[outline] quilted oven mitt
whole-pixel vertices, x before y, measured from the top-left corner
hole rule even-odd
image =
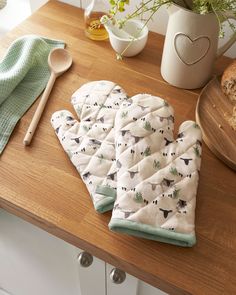
[[[168,105],[166,101],[160,98],[142,94],[134,96],[131,103],[124,102],[117,114],[115,124],[117,179],[117,197],[109,226],[111,230],[145,238],[182,246],[191,246],[196,243],[194,225],[196,196],[201,158],[201,132],[197,124],[192,121],[187,121],[181,124],[176,141],[173,137],[174,119],[172,107]]]
[[[84,85],[73,94],[71,101],[77,114],[80,119],[80,123],[76,120],[70,112],[66,110],[58,111],[52,115],[51,123],[64,149],[81,176],[88,189],[96,210],[101,213],[112,209],[116,195],[116,170],[114,136],[114,122],[116,113],[120,105],[127,96],[124,90],[118,85],[109,81],[94,81]]]

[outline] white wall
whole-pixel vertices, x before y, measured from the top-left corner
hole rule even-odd
[[[80,289],[77,256],[78,252],[75,247],[67,243],[24,221],[19,218],[0,209],[0,295],[67,295],[80,295]]]
[[[31,9],[32,13],[33,12],[46,3],[48,0],[29,0]]]
[[[30,3],[31,8],[32,12],[33,12],[43,5],[47,2],[49,1],[47,0],[28,0]],[[60,1],[62,2],[70,4],[74,6],[81,7],[82,1],[83,0],[62,0],[64,1]]]
[[[12,29],[26,18],[31,14],[29,3],[29,0],[7,0],[7,5],[2,9],[0,9],[0,37],[4,35],[10,30]]]

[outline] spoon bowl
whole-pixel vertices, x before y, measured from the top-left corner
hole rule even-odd
[[[42,96],[29,127],[23,141],[24,145],[29,145],[31,142],[33,136],[38,124],[46,104],[56,78],[68,70],[72,64],[72,58],[68,51],[64,49],[60,48],[54,48],[50,53],[48,57],[48,64],[51,71],[51,74],[45,90]]]
[[[48,57],[48,63],[51,70],[56,76],[58,76],[62,74],[69,69],[72,63],[72,58],[68,51],[62,48],[54,48],[50,53]]]

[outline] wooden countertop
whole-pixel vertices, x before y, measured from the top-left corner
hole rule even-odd
[[[171,294],[217,295],[228,294],[236,294],[236,174],[222,163],[203,144],[203,154],[199,188],[197,198],[196,223],[197,245],[192,248],[184,248],[109,232],[107,225],[112,213],[101,214],[95,212],[86,188],[58,142],[50,125],[50,117],[53,112],[60,109],[73,110],[70,104],[71,94],[84,83],[93,80],[108,79],[116,82],[126,89],[129,95],[140,93],[150,93],[164,97],[174,106],[176,115],[176,127],[185,119],[194,119],[195,108],[199,91],[188,91],[175,88],[163,81],[160,75],[160,65],[163,42],[163,37],[151,32],[147,47],[138,57],[117,61],[109,42],[94,42],[84,37],[83,14],[80,9],[52,0],[2,39],[0,45],[0,56],[17,36],[33,33],[66,40],[68,50],[72,53],[74,62],[72,68],[61,77],[57,81],[31,146],[26,148],[21,144],[37,103],[30,109],[18,124],[0,160],[0,207],[36,225],[74,245],[87,250],[94,255]],[[217,73],[223,70],[230,60],[222,57],[216,66]]]

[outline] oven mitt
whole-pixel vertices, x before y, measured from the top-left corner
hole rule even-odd
[[[114,122],[116,113],[120,105],[127,97],[125,91],[118,85],[109,81],[95,81],[84,85],[73,94],[71,101],[77,114],[80,119],[80,123],[76,120],[70,112],[65,110],[58,111],[52,115],[51,123],[64,149],[67,153],[71,161],[78,171],[87,187],[93,202],[95,209],[100,213],[105,212],[113,208],[114,201],[116,197],[116,167],[115,156],[114,133]]]
[[[176,141],[173,137],[174,119],[172,107],[163,99],[144,94],[133,96],[131,104],[123,103],[118,111],[115,122],[116,155],[117,173],[117,197],[109,224],[109,228],[113,231],[182,246],[192,246],[196,242],[194,227],[196,196],[201,158],[201,131],[196,123],[192,121],[187,121],[181,124]]]

